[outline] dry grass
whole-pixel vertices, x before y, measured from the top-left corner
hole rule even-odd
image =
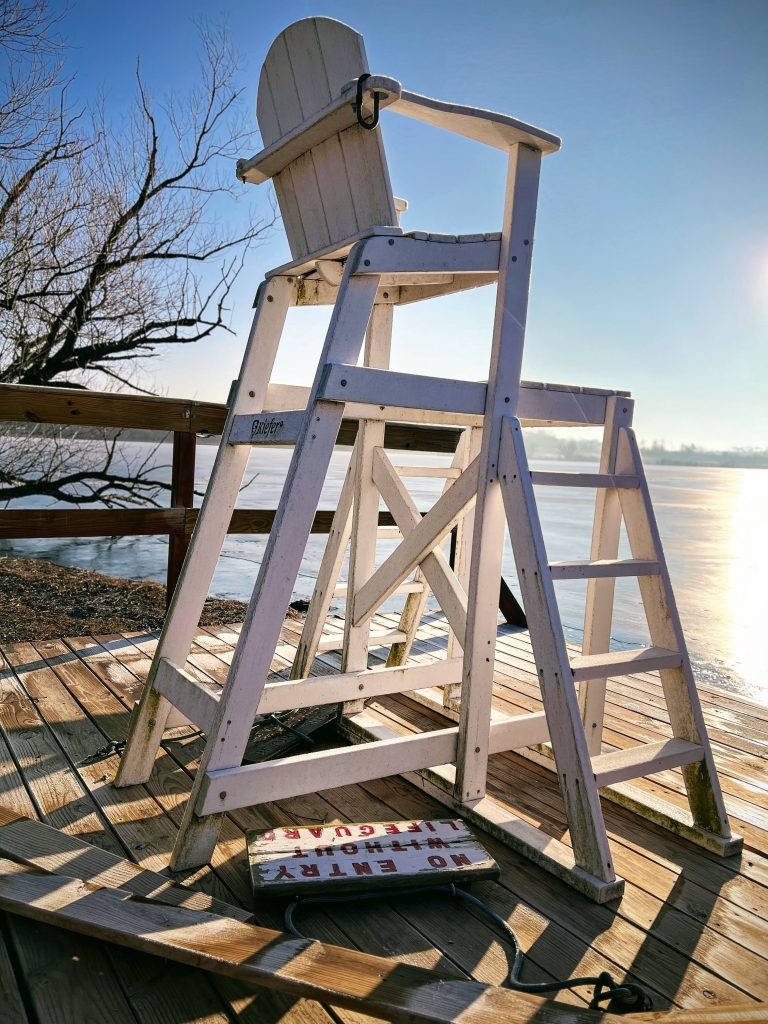
[[[133,581],[80,569],[60,566],[46,561],[21,558],[0,558],[0,597],[3,613],[0,623],[0,643],[52,639],[67,636],[102,634],[131,630],[155,630],[161,628],[165,614],[165,586],[153,581]],[[216,625],[243,620],[246,607],[244,602],[208,598],[201,620],[202,625]]]

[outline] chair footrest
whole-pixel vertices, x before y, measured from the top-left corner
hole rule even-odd
[[[605,678],[641,672],[648,672],[661,669],[676,668],[682,664],[682,655],[678,652],[656,647],[647,647],[600,654],[575,656],[570,660],[574,681]]]
[[[670,739],[649,744],[644,744],[596,756],[592,760],[592,766],[598,788],[619,782],[641,777],[702,760],[704,753],[703,746],[678,739]]]

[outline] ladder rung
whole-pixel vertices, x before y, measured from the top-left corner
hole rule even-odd
[[[393,468],[399,475],[407,477],[430,477],[450,479],[457,479],[460,475],[462,471],[459,467],[445,466],[444,467],[438,466],[433,467],[421,466],[396,465]]]
[[[597,488],[615,488],[630,489],[639,487],[639,478],[635,475],[623,475],[604,473],[585,473],[550,471],[531,471],[530,475],[533,485]]]
[[[678,739],[670,739],[649,744],[643,744],[629,748],[597,756],[592,759],[592,767],[598,788],[634,778],[644,777],[662,771],[702,760],[704,755],[703,746]]]
[[[385,646],[405,642],[407,638],[407,633],[397,630],[371,630],[369,634],[369,646]],[[318,652],[341,650],[343,646],[343,632],[337,634],[322,636],[317,647]]]
[[[594,561],[561,561],[550,563],[549,567],[554,580],[582,579],[606,577],[621,577],[651,575],[657,575],[660,570],[659,563],[655,561],[642,559],[629,559],[621,560],[606,559]]]
[[[424,591],[425,587],[424,583],[413,580],[404,582],[392,593],[420,593]],[[348,584],[342,583],[337,585],[334,591],[334,596],[339,597],[346,597],[348,593]]]
[[[682,655],[678,652],[656,647],[648,647],[601,654],[575,656],[570,660],[574,681],[604,678],[625,675],[630,673],[654,671],[659,669],[676,668],[682,664]]]

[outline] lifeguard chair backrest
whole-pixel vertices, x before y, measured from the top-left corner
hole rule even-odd
[[[397,219],[380,129],[367,130],[356,124],[308,151],[275,176],[274,183],[293,259],[299,259],[376,226],[397,226]],[[274,41],[265,60],[259,81],[257,115],[265,149],[339,96],[342,86],[369,70],[362,36],[350,27],[333,19],[320,17],[301,20],[287,27]]]

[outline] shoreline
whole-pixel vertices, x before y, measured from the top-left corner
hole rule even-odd
[[[3,555],[0,559],[0,597],[4,610],[0,626],[0,643],[14,643],[57,639],[68,636],[100,635],[130,631],[153,631],[161,628],[166,614],[164,585],[153,580],[131,580],[58,564],[46,560]],[[219,625],[242,621],[248,603],[231,599],[207,598],[200,625]]]

